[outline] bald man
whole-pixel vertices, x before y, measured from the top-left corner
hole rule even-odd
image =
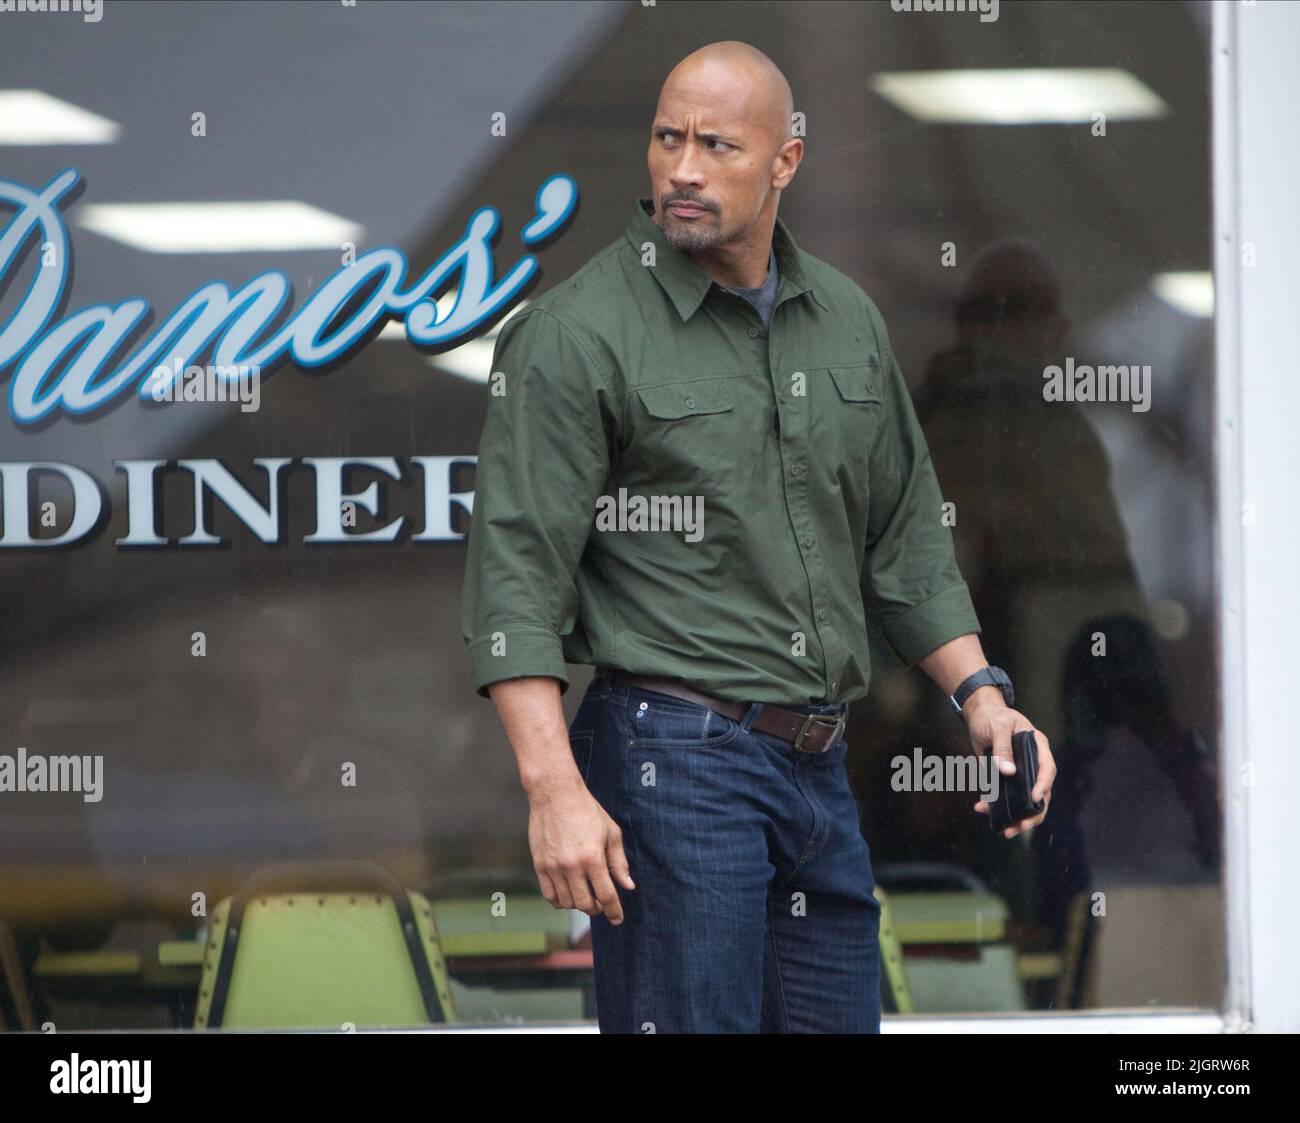
[[[844,770],[846,704],[868,692],[868,617],[904,665],[919,664],[951,697],[977,751],[992,748],[1004,773],[1011,770],[1010,734],[1033,725],[1011,706],[1011,683],[983,657],[976,614],[957,568],[938,484],[879,310],[852,280],[798,248],[776,210],[802,159],[788,83],[768,57],[746,44],[727,40],[694,51],[667,75],[650,129],[650,197],[637,200],[623,235],[502,327],[492,368],[500,374],[481,439],[462,625],[476,689],[497,706],[530,803],[529,842],[542,895],[554,905],[590,915],[601,1032],[879,1032],[879,908],[869,854]],[[569,730],[560,705],[570,662],[597,668]],[[1046,799],[1055,769],[1041,733],[1038,795]],[[1042,819],[1007,827],[1008,838]]]

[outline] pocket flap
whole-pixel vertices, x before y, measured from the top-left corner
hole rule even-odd
[[[637,392],[649,413],[658,419],[675,419],[701,414],[721,413],[731,410],[734,405],[730,390],[725,382],[677,382],[646,388],[639,388]]]
[[[860,365],[834,367],[828,368],[837,386],[842,397],[847,401],[861,402],[882,400],[882,374],[876,364],[864,364]]]

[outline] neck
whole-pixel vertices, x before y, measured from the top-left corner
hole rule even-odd
[[[727,288],[755,288],[762,285],[766,277],[772,248],[776,214],[774,207],[770,213],[762,212],[742,240],[715,247],[689,255],[696,264],[721,286]]]

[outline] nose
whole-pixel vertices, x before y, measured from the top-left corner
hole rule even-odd
[[[692,142],[683,145],[678,159],[673,166],[670,172],[670,180],[676,190],[683,190],[687,188],[701,188],[704,182],[704,178],[696,158],[696,147]]]

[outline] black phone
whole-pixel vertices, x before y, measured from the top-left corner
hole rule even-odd
[[[989,817],[990,829],[1000,831],[1041,813],[1046,805],[1044,800],[1033,800],[1032,793],[1038,775],[1038,755],[1036,738],[1033,730],[1023,730],[1012,735],[1012,754],[1017,772],[1008,777],[998,772],[999,796],[990,806]]]

